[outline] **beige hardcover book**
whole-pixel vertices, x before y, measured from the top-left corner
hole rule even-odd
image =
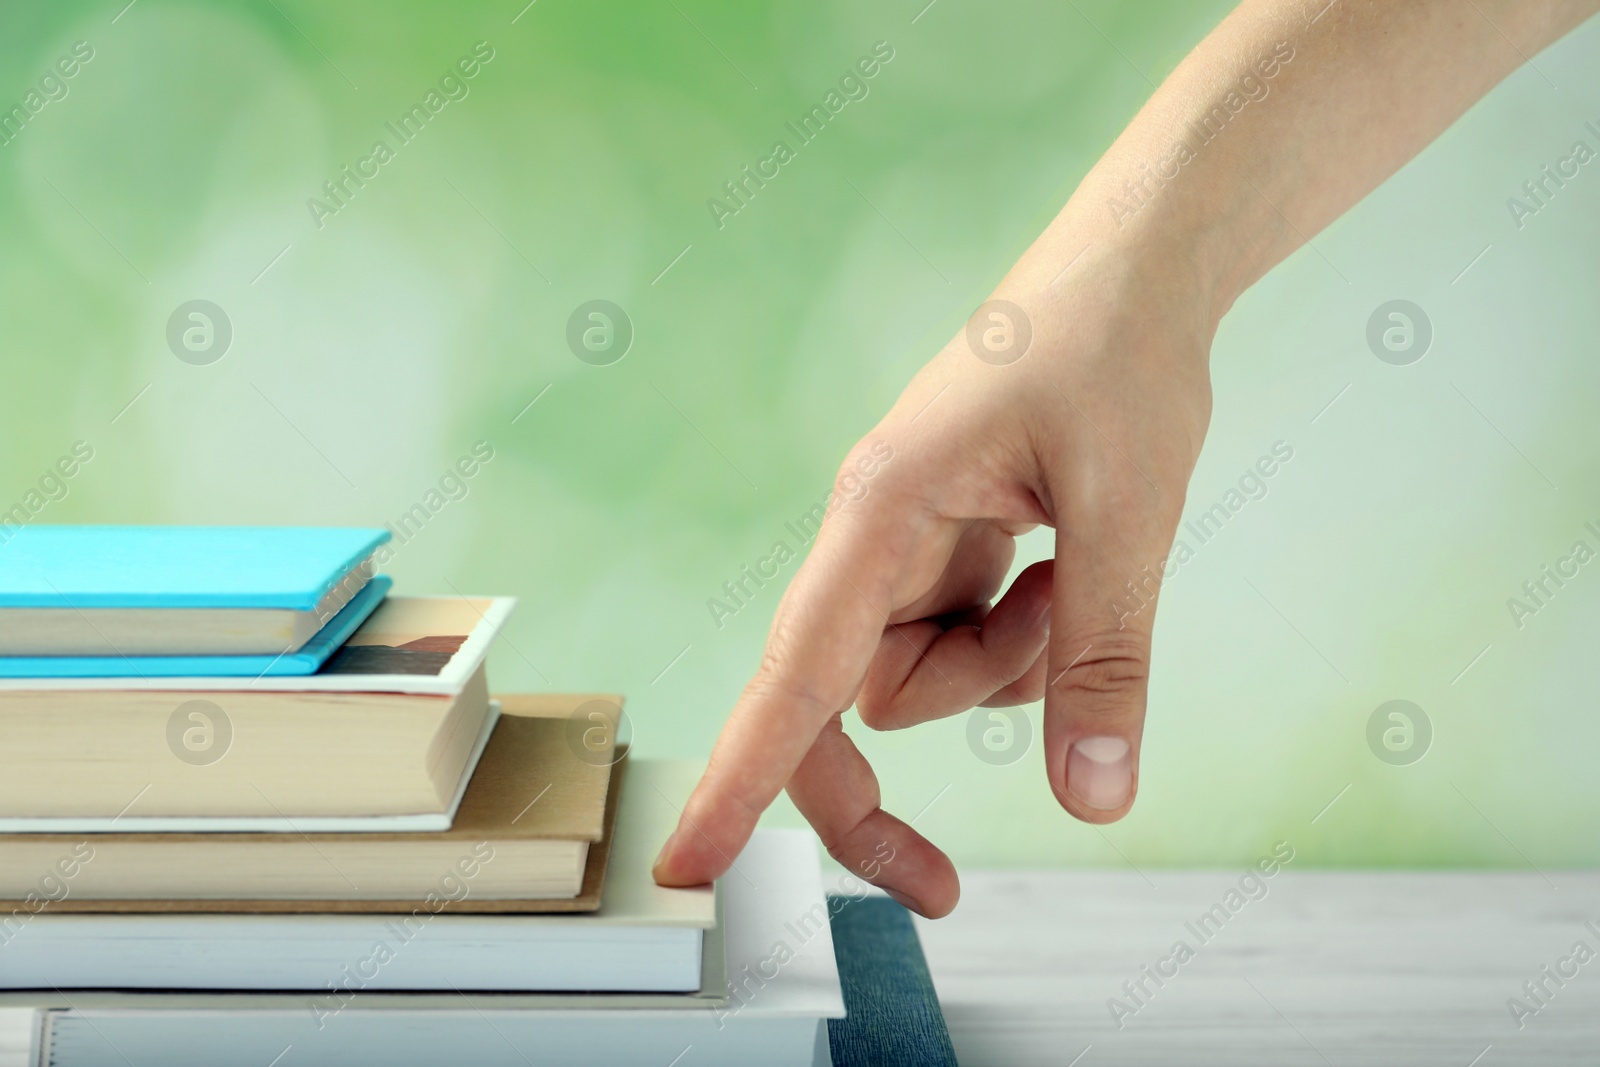
[[[139,829],[132,819],[296,818],[420,814],[446,811],[489,714],[487,682],[480,669],[457,696],[380,693],[238,691],[184,692],[160,691],[4,692],[0,701],[0,811],[12,830],[27,830],[23,820],[105,819],[86,829]]]
[[[316,675],[254,678],[62,678],[0,679],[0,832],[35,832],[436,829],[445,827],[492,720],[482,662],[514,602],[508,599],[389,597]],[[354,821],[375,819],[390,820],[383,826]]]
[[[593,909],[598,906],[606,856],[593,847],[607,836],[613,765],[622,763],[614,749],[620,698],[584,696],[505,697],[502,711],[449,830],[427,833],[156,833],[72,835],[0,834],[0,898],[0,913],[26,903],[29,896],[50,900],[49,911],[272,912],[405,912],[439,903],[455,912]]]

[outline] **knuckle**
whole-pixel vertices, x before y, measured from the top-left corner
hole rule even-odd
[[[1076,695],[1102,699],[1114,698],[1119,702],[1125,698],[1142,695],[1147,688],[1150,670],[1149,642],[1134,635],[1113,633],[1066,642],[1064,647],[1080,649],[1064,668],[1060,668],[1049,689],[1068,696]]]
[[[1036,646],[1018,645],[984,662],[986,687],[991,693],[1024,683],[1041,658]]]
[[[884,635],[879,649],[855,697],[855,705],[859,720],[870,729],[881,732],[903,729],[919,720],[914,713],[914,707],[919,701],[919,674],[928,662],[926,642],[913,630],[910,634],[892,626]]]
[[[862,825],[866,821],[864,817],[854,825],[836,832],[831,838],[821,839],[830,858],[848,870],[852,865],[851,860],[859,848],[855,840]]]
[[[881,730],[889,712],[891,699],[887,694],[880,691],[874,685],[864,685],[855,702],[855,708],[858,717],[863,724],[874,730]]]
[[[857,698],[856,709],[858,717],[863,724],[874,731],[882,732],[898,729],[902,724],[903,716],[894,697],[889,694],[870,691],[864,688]]]
[[[746,687],[748,695],[791,707],[804,718],[820,717],[838,711],[838,700],[809,682],[798,672],[790,668],[787,662],[769,651],[764,657],[755,675]]]
[[[1038,656],[1020,674],[1003,685],[997,686],[988,698],[980,702],[982,707],[1002,707],[1035,702],[1043,698],[1048,667],[1043,656]]]
[[[835,476],[829,509],[835,509],[858,501],[867,495],[872,483],[895,458],[895,448],[886,438],[875,435],[863,439],[850,450]]]
[[[891,677],[882,664],[874,662],[855,698],[855,708],[858,717],[863,724],[876,731],[888,730],[896,710],[901,682]]]

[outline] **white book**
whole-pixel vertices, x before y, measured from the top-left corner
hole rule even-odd
[[[845,1015],[815,842],[807,831],[758,831],[723,881],[728,997],[717,1002],[691,1001],[681,1008],[613,1008],[598,996],[547,1009],[511,1008],[514,997],[467,992],[426,999],[433,1007],[418,1009],[396,994],[362,994],[336,1015],[315,1012],[306,998],[261,997],[259,1009],[237,994],[226,998],[230,1007],[206,1008],[202,999],[173,996],[146,1008],[74,1006],[71,993],[42,998],[69,1007],[17,1017],[11,1024],[18,1036],[37,1030],[30,1064],[46,1067],[197,1067],[214,1064],[280,1063],[283,1067],[341,1067],[357,1063],[381,1063],[389,1067],[433,1067],[446,1063],[469,1063],[483,1067],[525,1067],[529,1063],[587,1067],[639,1064],[688,1067],[815,1067],[829,1064],[826,1020]]]

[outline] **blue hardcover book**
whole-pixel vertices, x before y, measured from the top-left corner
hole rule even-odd
[[[374,575],[373,553],[391,535],[382,529],[264,527],[30,526],[15,531],[0,547],[0,677],[131,677],[287,675],[314,673],[376,607],[391,583]]]
[[[830,897],[832,934],[847,1017],[827,1020],[833,1067],[953,1067],[957,1063],[933,983],[909,911],[889,898],[872,896],[861,899]]]
[[[93,608],[245,608],[314,609],[328,591],[391,536],[387,530],[315,527],[95,526],[30,525],[17,530],[0,548],[0,608],[40,607]]]

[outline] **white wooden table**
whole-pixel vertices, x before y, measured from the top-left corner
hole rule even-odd
[[[1600,1064],[1600,956],[1581,965],[1569,957],[1579,940],[1600,954],[1600,908],[1600,874],[1588,872],[1504,873],[1334,873],[1285,870],[1267,882],[1267,896],[1245,904],[1204,941],[1189,926],[1237,885],[1241,872],[1151,872],[1137,873],[965,872],[962,903],[951,918],[918,926],[960,1062],[966,1067],[1039,1065],[1093,1067],[1109,1064],[1439,1065]],[[1518,1026],[1506,1004],[1514,996],[1537,1008],[1521,987],[1547,965],[1577,972],[1560,986],[1546,977],[1547,1004]],[[1168,954],[1180,939],[1195,951],[1161,986],[1145,977],[1142,1007],[1122,988]],[[1114,996],[1132,1010],[1116,1027],[1106,1001]]]

